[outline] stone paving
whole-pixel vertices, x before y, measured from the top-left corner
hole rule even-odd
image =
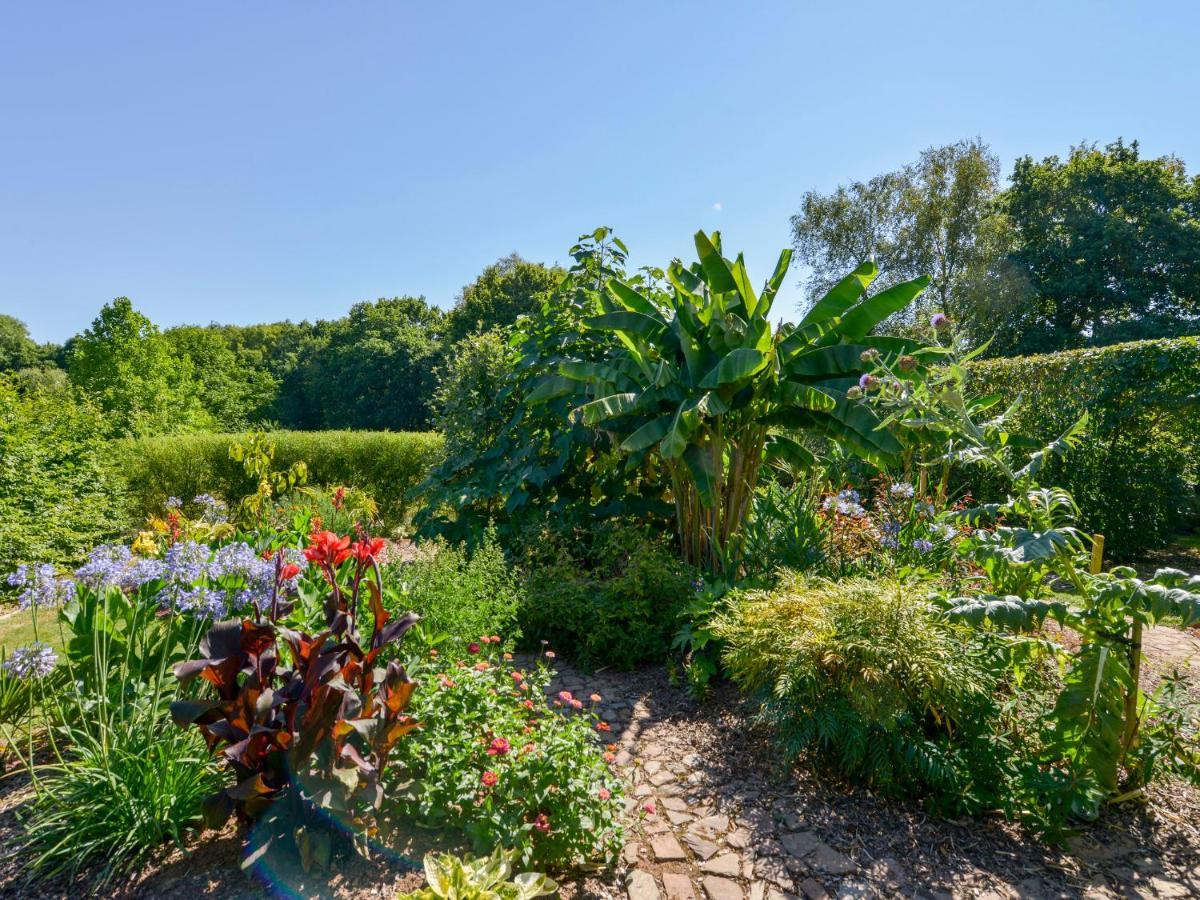
[[[854,879],[862,874],[856,861],[822,840],[781,803],[763,808],[761,792],[749,782],[740,788],[715,790],[708,765],[687,741],[686,732],[654,715],[647,700],[628,696],[629,676],[601,674],[587,678],[562,664],[548,691],[552,695],[563,689],[579,694],[597,691],[605,698],[599,709],[618,745],[616,765],[628,781],[627,809],[630,827],[623,855],[623,882],[630,900],[776,900],[800,896],[808,898],[878,896],[878,889],[898,885],[904,876],[894,859],[876,865],[871,874],[878,887]]]
[[[681,691],[667,685],[661,672],[601,673],[586,677],[561,662],[548,692],[601,693],[600,714],[612,727],[605,739],[619,745],[615,765],[627,781],[627,842],[614,881],[590,882],[573,896],[601,896],[632,900],[768,900],[910,896],[928,898],[977,897],[986,900],[1020,897],[1200,896],[1200,859],[1186,847],[1169,872],[1154,855],[1153,840],[1133,845],[1126,857],[1088,860],[1085,853],[1072,856],[1046,851],[1026,836],[987,828],[983,822],[938,823],[916,809],[883,807],[866,792],[842,795],[841,809],[783,773],[764,775],[764,761],[773,751],[742,736],[739,716],[713,703],[700,708]],[[1111,836],[1099,832],[1090,839],[1102,855]]]

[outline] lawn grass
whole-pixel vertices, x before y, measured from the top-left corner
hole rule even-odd
[[[57,651],[62,648],[62,634],[56,619],[56,612],[52,610],[43,610],[38,613],[37,629],[34,627],[33,610],[20,610],[15,607],[9,607],[0,611],[0,648],[8,655],[16,648],[26,645],[37,639],[49,644]]]

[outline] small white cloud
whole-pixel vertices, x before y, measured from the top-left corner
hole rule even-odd
[[[723,209],[723,203],[719,201],[714,203],[713,204],[713,209],[719,212]]]

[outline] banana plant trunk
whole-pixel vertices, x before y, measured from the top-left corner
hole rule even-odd
[[[680,460],[673,461],[670,470],[682,556],[687,563],[701,569],[725,575],[734,575],[740,564],[739,540],[750,511],[761,470],[767,429],[754,425],[744,426],[729,437],[719,425],[698,445],[702,455],[707,456],[712,479],[710,496],[705,497],[689,467]]]

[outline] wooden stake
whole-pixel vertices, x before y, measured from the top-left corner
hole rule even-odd
[[[1105,542],[1105,537],[1101,534],[1096,534],[1092,536],[1093,544],[1090,565],[1090,573],[1097,576],[1102,571]]]

